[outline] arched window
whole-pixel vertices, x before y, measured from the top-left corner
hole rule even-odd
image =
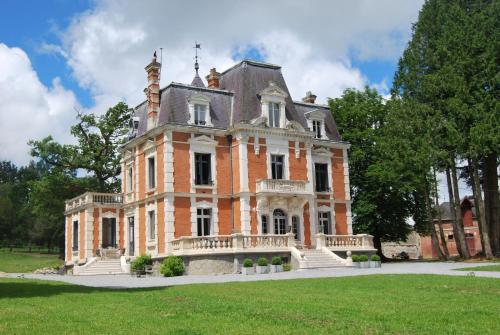
[[[274,233],[277,234],[286,234],[286,216],[283,210],[279,209],[275,209],[273,213],[274,221]]]

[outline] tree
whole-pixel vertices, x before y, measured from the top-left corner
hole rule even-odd
[[[436,116],[434,126],[427,129],[433,137],[432,145],[438,148],[434,167],[449,174],[448,183],[451,208],[454,215],[453,226],[459,252],[465,258],[469,257],[461,220],[460,201],[458,190],[457,161],[468,160],[476,166],[484,166],[485,186],[486,219],[489,223],[492,245],[495,246],[495,236],[500,236],[498,218],[499,210],[497,159],[500,148],[499,135],[500,131],[498,69],[500,49],[498,36],[500,17],[500,2],[483,0],[473,2],[454,0],[443,1],[429,0],[424,5],[420,13],[418,21],[413,28],[413,35],[399,62],[394,82],[393,96],[428,106]],[[428,113],[421,113],[420,118],[428,117]],[[479,194],[474,194],[475,198],[480,199]],[[478,193],[477,186],[472,192]],[[487,240],[488,236],[484,235],[483,240]],[[475,206],[480,210],[480,203]],[[483,230],[483,235],[488,233]]]
[[[381,97],[374,89],[366,88],[363,92],[350,89],[346,90],[340,98],[330,99],[329,104],[338,128],[344,140],[351,143],[349,158],[351,193],[353,201],[352,206],[354,231],[368,233],[374,235],[374,244],[381,256],[381,241],[397,241],[405,239],[410,230],[407,220],[412,214],[414,204],[411,192],[401,185],[402,180],[395,174],[393,169],[387,169],[382,157],[380,144],[387,117],[388,110]]]
[[[78,114],[78,123],[71,127],[71,133],[77,140],[77,145],[63,145],[56,142],[49,136],[39,141],[30,141],[32,155],[39,158],[50,166],[71,171],[82,169],[94,176],[98,183],[97,191],[117,191],[119,187],[119,182],[117,178],[120,172],[120,158],[116,150],[125,142],[125,137],[129,129],[129,124],[133,111],[125,103],[120,102],[101,116],[93,114]]]

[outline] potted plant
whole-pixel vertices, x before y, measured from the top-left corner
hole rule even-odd
[[[267,258],[263,257],[262,257],[257,260],[256,273],[259,274],[263,274],[267,273],[268,267],[268,262]]]
[[[138,277],[145,274],[145,270],[146,266],[149,266],[153,264],[152,259],[150,255],[141,255],[133,260],[131,263],[131,272],[132,274],[136,274]]]
[[[352,255],[352,257],[353,267],[358,268],[362,267],[361,266],[360,261],[360,256],[358,255]]]
[[[366,255],[360,255],[359,257],[360,267],[363,268],[369,268],[370,265],[368,256]]]
[[[271,263],[271,272],[274,273],[279,272],[283,272],[283,265],[282,258],[278,256],[276,256],[272,258]]]
[[[381,266],[381,257],[375,254],[371,256],[370,263],[370,267],[373,268],[380,268]]]
[[[253,261],[250,259],[245,259],[243,263],[242,272],[242,274],[247,275],[252,275],[256,272],[254,270]]]

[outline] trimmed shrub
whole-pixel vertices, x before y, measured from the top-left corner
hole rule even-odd
[[[380,256],[379,256],[375,254],[371,256],[371,261],[379,261],[381,260]]]
[[[367,262],[369,259],[367,255],[360,255],[359,257],[359,261],[362,262]]]
[[[268,262],[267,258],[262,257],[257,260],[257,265],[260,266],[267,266],[268,264]]]
[[[243,267],[248,268],[253,267],[253,262],[252,260],[247,258],[248,259],[245,259],[243,263]]]
[[[358,255],[352,255],[352,261],[355,262],[360,262],[360,256]]]
[[[181,276],[184,272],[184,264],[182,258],[177,256],[167,256],[163,261],[160,268],[160,273],[164,275],[166,277]]]
[[[131,270],[134,272],[144,272],[145,270],[145,266],[148,265],[152,265],[152,260],[151,256],[147,255],[142,255],[138,257],[131,262]]]
[[[290,264],[283,264],[283,271],[291,271],[292,267],[292,265]]]
[[[283,261],[282,263],[282,258],[278,256],[276,256],[272,258],[271,263],[273,265],[282,265]]]

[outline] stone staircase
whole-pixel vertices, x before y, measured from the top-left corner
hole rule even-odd
[[[345,266],[340,260],[336,259],[330,254],[327,253],[322,250],[312,249],[302,249],[304,256],[301,263],[300,268],[301,269],[326,268],[343,267]]]
[[[120,258],[112,258],[110,259],[98,259],[94,262],[81,271],[78,275],[89,275],[120,274],[124,273],[121,268]]]

